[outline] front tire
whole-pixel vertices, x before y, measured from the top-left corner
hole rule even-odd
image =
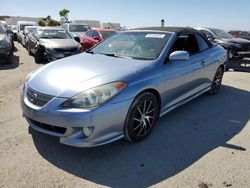
[[[126,139],[131,142],[138,142],[145,139],[150,133],[152,130],[159,116],[159,106],[157,98],[151,93],[147,92],[145,92],[136,97],[130,108],[126,118],[124,130]]]
[[[219,67],[217,70],[212,83],[211,84],[210,94],[213,95],[217,94],[219,92],[221,85],[224,72],[222,68],[223,67]]]
[[[43,63],[44,59],[44,53],[42,49],[37,49],[34,55],[35,61],[38,65],[39,64]]]

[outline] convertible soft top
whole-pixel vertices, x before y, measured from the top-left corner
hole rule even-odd
[[[167,31],[176,33],[177,35],[188,34],[197,34],[201,36],[207,43],[210,47],[214,45],[207,39],[207,38],[203,33],[191,27],[145,27],[141,28],[136,28],[131,30],[141,30],[158,31]]]

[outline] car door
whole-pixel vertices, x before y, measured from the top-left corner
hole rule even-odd
[[[199,93],[204,88],[203,84],[204,80],[202,78],[203,67],[203,62],[205,58],[200,53],[200,51],[195,35],[191,34],[183,34],[178,37],[174,43],[170,53],[176,51],[185,51],[189,52],[189,59],[180,61],[167,61],[165,68],[166,90],[163,96],[163,111],[166,111],[183,102],[187,100],[193,96]]]

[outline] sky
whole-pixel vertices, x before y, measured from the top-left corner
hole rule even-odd
[[[65,8],[70,10],[69,17],[70,20],[99,20],[102,22],[116,22],[121,23],[121,26],[126,26],[127,28],[131,28],[149,26],[160,26],[160,19],[164,19],[167,26],[214,27],[227,30],[232,29],[250,30],[250,0],[180,0],[97,0],[10,0],[0,0],[0,15],[39,17],[47,17],[49,14],[53,19],[60,20],[59,11]]]

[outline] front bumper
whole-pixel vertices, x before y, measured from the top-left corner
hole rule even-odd
[[[73,52],[66,52],[68,51],[62,52],[50,51],[46,51],[44,55],[45,55],[45,57],[49,60],[47,61],[52,61],[66,57],[78,54],[82,52],[80,48],[79,50],[77,50]]]
[[[117,103],[113,103],[109,102],[104,104],[97,108],[89,110],[68,108],[62,108],[60,105],[68,99],[63,98],[55,97],[42,107],[36,106],[29,101],[26,94],[26,87],[22,88],[21,100],[21,104],[23,115],[26,119],[31,127],[39,131],[50,135],[59,137],[61,143],[77,147],[91,147],[101,145],[112,142],[121,138],[124,136],[123,130],[126,117],[128,111],[133,99],[131,99]],[[88,126],[94,127],[93,133],[88,137],[83,135],[82,128]]]

